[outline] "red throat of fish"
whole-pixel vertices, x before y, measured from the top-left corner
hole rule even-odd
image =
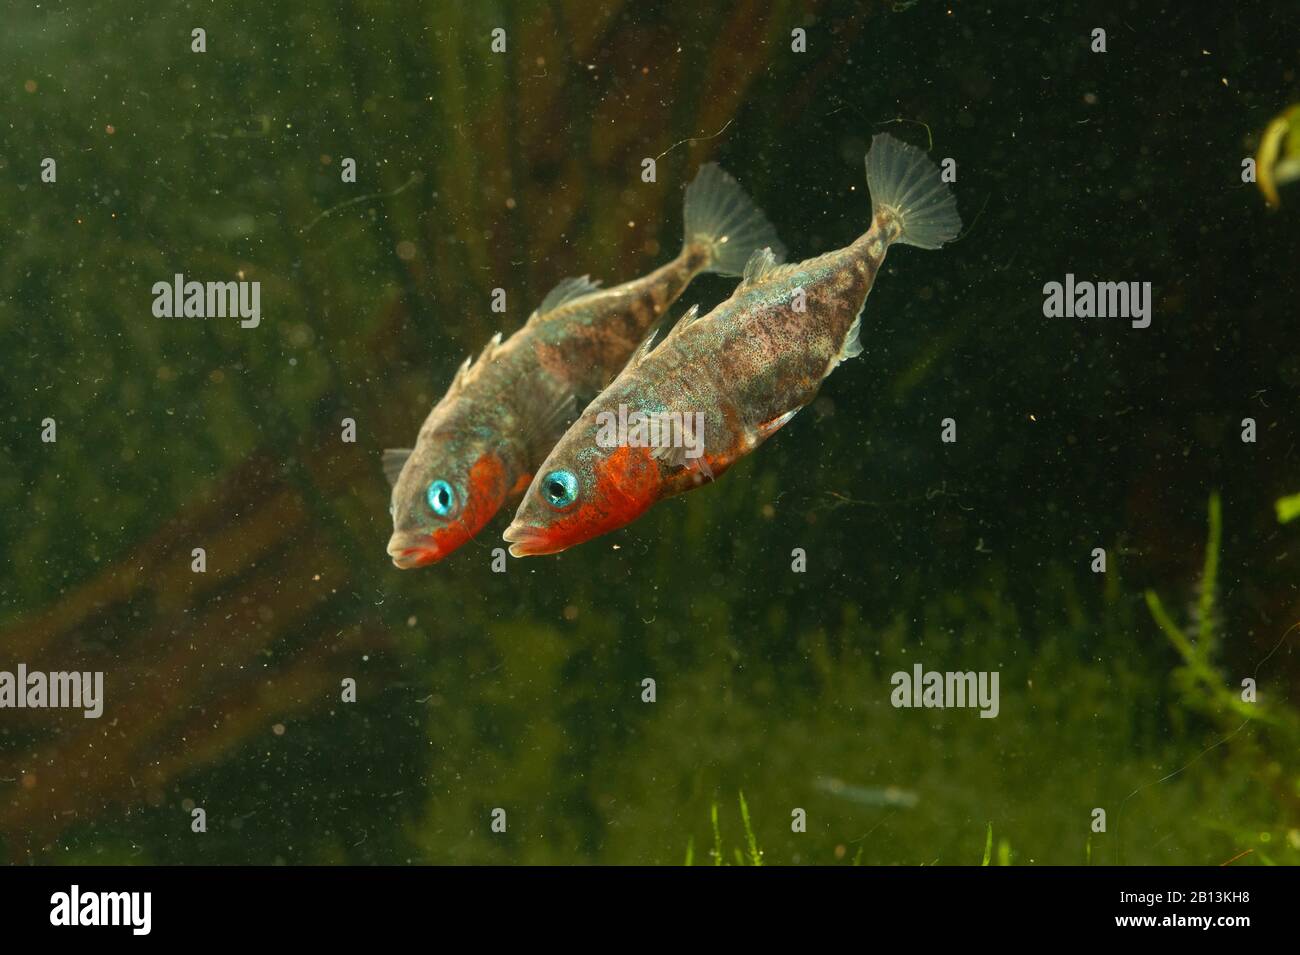
[[[571,509],[563,512],[551,512],[546,525],[512,524],[506,532],[506,540],[512,542],[511,554],[517,557],[553,554],[624,526],[639,517],[658,499],[662,484],[659,467],[647,448],[620,447],[596,466],[594,488],[583,495]]]
[[[465,503],[457,517],[438,527],[428,534],[394,533],[387,550],[395,565],[402,569],[424,566],[441,560],[473,538],[504,504],[511,490],[503,461],[496,454],[483,454],[469,470]]]

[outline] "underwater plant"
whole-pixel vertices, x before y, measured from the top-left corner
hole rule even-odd
[[[1152,617],[1182,658],[1183,664],[1175,673],[1175,679],[1188,705],[1222,719],[1235,716],[1288,730],[1294,736],[1300,728],[1300,723],[1290,711],[1264,702],[1258,702],[1232,688],[1217,658],[1221,650],[1218,617],[1219,554],[1222,543],[1222,504],[1219,494],[1210,495],[1208,506],[1208,531],[1204,562],[1197,588],[1197,597],[1187,625],[1176,624],[1155,589],[1145,590],[1145,600]],[[1285,640],[1296,627],[1291,627],[1281,640]]]
[[[742,790],[738,795],[740,815],[746,843],[745,852],[739,846],[733,849],[734,865],[763,866],[763,852],[759,848],[750,818],[749,809]],[[733,864],[724,860],[723,846],[719,820],[719,806],[715,798],[710,805],[710,817],[713,840],[713,845],[708,854],[714,866],[720,866]],[[688,840],[684,864],[691,867],[694,863],[694,841],[692,837]]]
[[[1285,185],[1300,179],[1300,103],[1288,108],[1269,123],[1262,136],[1256,160],[1257,183],[1269,206],[1276,209],[1281,205],[1278,186]]]
[[[1196,601],[1185,624],[1177,624],[1154,589],[1145,590],[1145,600],[1152,618],[1178,653],[1183,663],[1172,675],[1184,706],[1207,715],[1224,735],[1195,758],[1233,742],[1244,742],[1251,737],[1246,731],[1253,725],[1260,728],[1257,758],[1268,761],[1266,777],[1274,782],[1279,805],[1289,806],[1292,815],[1300,798],[1300,780],[1294,756],[1300,749],[1300,717],[1292,708],[1276,703],[1277,695],[1256,689],[1262,668],[1300,629],[1300,621],[1288,627],[1270,651],[1235,688],[1220,659],[1222,648],[1218,607],[1219,560],[1223,531],[1222,501],[1216,491],[1208,500],[1208,527],[1204,561],[1197,587]],[[1277,838],[1280,845],[1300,851],[1300,830],[1280,823],[1262,832],[1242,829],[1237,834],[1244,842],[1266,845]],[[1284,510],[1279,500],[1279,517]]]

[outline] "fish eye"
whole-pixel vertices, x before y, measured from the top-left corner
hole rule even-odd
[[[557,509],[563,509],[573,504],[577,496],[578,485],[576,477],[572,472],[565,470],[557,470],[547,474],[543,480],[541,487],[542,495],[551,506]]]
[[[447,481],[439,479],[431,483],[427,489],[426,498],[429,507],[436,515],[444,517],[451,515],[456,507],[456,495],[454,489]]]

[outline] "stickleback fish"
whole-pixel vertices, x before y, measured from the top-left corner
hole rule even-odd
[[[628,524],[661,499],[693,489],[718,476],[786,424],[814,398],[823,380],[843,361],[860,354],[861,315],[869,292],[890,246],[896,242],[937,250],[961,229],[954,196],[924,152],[886,135],[877,135],[866,156],[866,175],[873,206],[871,227],[851,245],[799,263],[780,265],[769,250],[753,254],[733,295],[705,317],[692,308],[656,347],[650,339],[638,348],[618,378],[590,404],[545,458],[504,536],[516,557],[555,553]],[[634,412],[644,419],[666,419],[683,426],[659,430],[691,441],[651,447],[633,440],[613,444],[602,432],[611,420],[627,421]]]
[[[414,449],[386,449],[382,465],[392,487],[393,530],[387,550],[397,568],[412,568],[437,561],[472,539],[512,495],[525,490],[537,466],[576,414],[577,401],[590,399],[615,376],[650,328],[701,272],[739,275],[756,248],[781,248],[774,229],[732,177],[715,164],[706,164],[686,190],[684,204],[684,243],[678,257],[643,277],[606,290],[585,276],[563,280],[545,298],[521,329],[503,342],[498,332],[477,360],[465,359],[450,387],[422,424]]]

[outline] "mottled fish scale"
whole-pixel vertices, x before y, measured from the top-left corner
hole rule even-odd
[[[650,391],[648,383],[662,380],[668,384],[662,393],[673,398],[660,410],[703,411],[705,415],[705,450],[712,463],[725,468],[724,458],[752,449],[757,442],[761,425],[809,402],[843,348],[851,326],[862,309],[887,247],[874,241],[874,232],[854,245],[797,265],[775,269],[742,289],[712,313],[671,336],[632,372],[645,395]],[[800,289],[806,302],[803,312],[793,305]]]
[[[642,278],[610,290],[593,294],[539,320],[532,332],[531,345],[538,368],[573,394],[590,398],[599,392],[619,370],[650,328],[709,262],[708,250],[700,246],[688,246],[677,259]],[[552,435],[552,442],[562,431]]]

